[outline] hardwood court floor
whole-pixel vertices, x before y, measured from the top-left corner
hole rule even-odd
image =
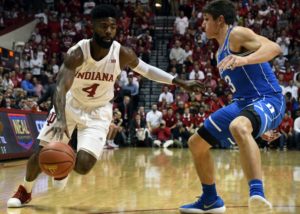
[[[19,209],[6,209],[6,202],[24,176],[26,160],[2,163],[0,170],[0,213],[19,214],[84,214],[117,213],[168,214],[179,213],[177,208],[185,203],[194,201],[196,196],[200,194],[200,187],[188,149],[172,149],[168,151],[161,149],[145,149],[127,148],[113,151],[105,151],[102,157],[90,174],[84,176],[80,176],[73,172],[70,177],[68,184],[64,192],[57,192],[52,189],[51,179],[44,175],[39,176],[33,192],[33,201],[26,207]],[[262,152],[264,176],[267,197],[274,204],[274,213],[300,213],[300,152],[272,152]],[[214,150],[213,153],[216,163],[218,193],[222,196],[227,206],[227,214],[241,214],[248,213],[247,203],[248,195],[248,188],[239,163],[239,151],[219,150]]]

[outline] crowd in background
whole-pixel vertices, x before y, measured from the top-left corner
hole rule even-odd
[[[177,75],[184,79],[197,79],[205,83],[207,90],[203,92],[189,94],[181,89],[173,86],[164,86],[156,104],[146,113],[144,107],[138,105],[141,98],[139,92],[144,80],[140,76],[128,69],[123,70],[115,85],[114,116],[108,136],[110,147],[116,147],[115,143],[122,145],[169,147],[169,146],[186,147],[189,136],[202,124],[209,114],[232,102],[232,95],[225,82],[221,80],[216,66],[217,62],[214,54],[218,48],[217,43],[207,39],[201,26],[203,19],[202,9],[207,1],[171,1],[170,12],[176,16],[174,24],[174,36],[169,42],[169,65],[167,71],[173,75]],[[55,78],[67,50],[78,41],[92,36],[92,26],[90,15],[92,8],[98,3],[111,3],[111,1],[85,1],[75,0],[71,1],[61,0],[59,1],[46,1],[44,9],[34,13],[29,13],[38,21],[30,38],[22,47],[20,65],[16,65],[13,70],[5,70],[0,66],[0,107],[11,109],[34,110],[48,111],[51,106],[51,97],[55,83]],[[272,61],[272,67],[278,79],[287,103],[287,111],[283,121],[276,132],[282,134],[277,140],[268,145],[277,147],[281,149],[300,149],[300,53],[300,6],[298,1],[250,1],[236,1],[237,13],[237,24],[251,28],[257,33],[267,37],[280,45],[282,49],[282,55]],[[151,1],[114,1],[118,12],[118,31],[116,39],[123,45],[131,47],[144,62],[149,62],[154,43],[153,39],[154,29],[154,13]],[[24,12],[21,2],[16,0],[14,4],[4,4],[0,11],[0,31],[8,21],[8,17],[13,17],[15,13],[20,18]],[[221,142],[220,146],[225,148],[234,146],[234,142]]]

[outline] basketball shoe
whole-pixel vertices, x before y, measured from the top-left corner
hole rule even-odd
[[[17,192],[7,201],[7,207],[10,208],[14,208],[21,207],[25,204],[30,202],[31,200],[31,193],[27,193],[27,192],[24,186],[23,185],[19,185]]]
[[[63,178],[56,178],[52,177],[52,184],[53,188],[59,191],[65,190],[64,189],[67,183],[69,176],[67,176]]]
[[[195,203],[194,203],[181,206],[179,209],[181,213],[225,213],[226,209],[226,208],[222,199],[218,196],[217,195],[217,199],[213,202],[209,204],[204,204],[204,203],[201,196]]]
[[[250,213],[256,214],[257,213],[272,213],[272,204],[263,197],[258,195],[254,195],[250,197],[248,201],[248,205],[249,207]]]

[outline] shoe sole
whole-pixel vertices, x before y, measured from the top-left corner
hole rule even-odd
[[[257,195],[250,197],[249,202],[249,210],[251,214],[268,213],[272,213],[272,204],[264,198],[260,196],[255,196]]]
[[[180,212],[183,213],[195,213],[193,214],[202,213],[210,213],[214,214],[225,213],[226,209],[226,207],[224,206],[222,207],[216,208],[208,210],[193,209],[183,208],[179,208]]]

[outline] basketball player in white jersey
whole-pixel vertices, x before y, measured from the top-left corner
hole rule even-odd
[[[116,13],[114,7],[110,5],[101,5],[95,7],[92,12],[92,17],[94,33],[93,38],[81,40],[69,50],[65,57],[64,62],[60,69],[57,80],[57,85],[53,99],[54,105],[45,124],[38,137],[41,147],[46,144],[55,141],[61,141],[64,143],[68,143],[70,136],[76,125],[78,129],[78,141],[76,161],[74,169],[77,173],[84,175],[90,171],[100,156],[104,146],[112,117],[112,104],[109,102],[113,99],[114,91],[114,84],[122,69],[127,66],[149,79],[168,84],[175,84],[189,91],[200,91],[203,87],[198,81],[184,81],[142,61],[136,55],[130,48],[124,47],[114,40],[116,33]],[[27,169],[23,184],[19,186],[18,190],[14,196],[8,200],[7,207],[20,207],[27,203],[31,200],[31,194],[34,182],[41,172],[38,162],[39,151],[31,156],[27,164]],[[67,177],[56,180],[53,184],[66,184]]]

